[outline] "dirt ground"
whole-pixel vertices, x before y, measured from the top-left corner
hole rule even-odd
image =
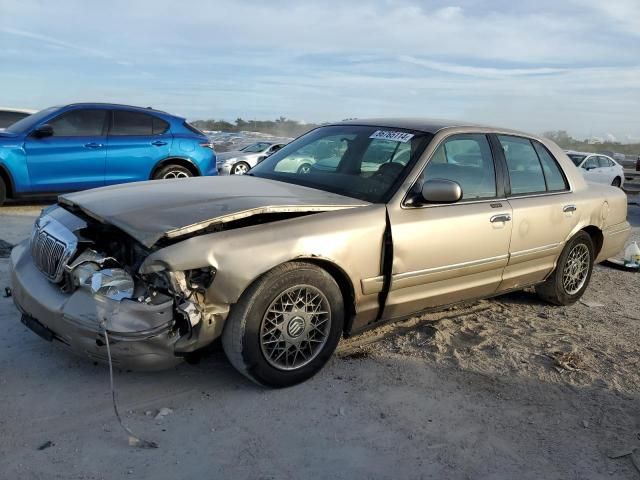
[[[285,390],[262,390],[236,373],[216,348],[199,363],[157,373],[117,372],[115,380],[123,419],[139,435],[159,443],[156,450],[129,447],[112,411],[107,368],[71,355],[25,329],[10,299],[0,297],[0,479],[231,478],[236,479],[359,478],[508,479],[640,479],[630,457],[608,458],[640,446],[640,275],[597,265],[584,301],[567,308],[551,307],[539,301],[531,291],[515,293],[389,325],[342,342],[334,359],[310,382]],[[17,205],[0,209],[0,239],[13,244],[27,236],[32,222],[41,206]],[[631,204],[629,210],[634,239],[640,242],[640,206]],[[0,294],[8,283],[7,260],[0,257]],[[155,419],[158,409],[171,408],[169,415]]]

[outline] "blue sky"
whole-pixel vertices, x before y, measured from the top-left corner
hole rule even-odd
[[[157,107],[192,119],[209,118],[274,118],[281,115],[310,122],[331,121],[349,117],[386,116],[418,116],[462,119],[519,128],[537,133],[550,129],[565,129],[575,136],[612,136],[621,141],[640,141],[640,0],[462,0],[458,1],[378,0],[352,2],[332,0],[155,1],[0,0],[0,105],[35,108],[76,101],[107,101]]]

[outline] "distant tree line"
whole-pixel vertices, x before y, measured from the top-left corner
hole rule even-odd
[[[615,153],[619,153],[627,155],[636,156],[640,154],[640,144],[624,144],[617,142],[606,141],[601,143],[591,143],[587,140],[580,140],[572,138],[565,130],[543,132],[543,136],[553,141],[563,149],[607,154]]]
[[[274,120],[244,120],[238,117],[233,123],[228,121],[211,119],[209,120],[198,120],[191,122],[193,126],[202,130],[208,130],[230,132],[252,131],[264,133],[279,137],[296,137],[320,125],[312,124],[304,123],[286,118],[282,116]]]

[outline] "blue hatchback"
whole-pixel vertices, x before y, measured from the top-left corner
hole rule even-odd
[[[86,189],[120,183],[153,179],[181,178],[217,174],[215,154],[208,138],[181,118],[153,109],[109,104],[87,103],[47,108],[23,119],[0,131],[0,206],[6,198],[18,198],[33,195],[44,195]]]

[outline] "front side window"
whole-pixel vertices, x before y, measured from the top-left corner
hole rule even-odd
[[[568,189],[568,183],[557,162],[546,148],[540,142],[532,141],[541,163],[547,186],[548,191],[562,191]]]
[[[376,203],[387,202],[433,136],[427,133],[393,128],[345,125],[320,127],[286,145],[252,169],[249,175],[307,186]]]
[[[240,150],[247,153],[260,153],[267,149],[271,144],[263,142],[257,142],[259,143],[252,144],[245,147]]]
[[[110,135],[115,136],[150,136],[165,133],[169,127],[168,123],[161,119],[144,113],[121,110],[114,110],[113,115],[113,124],[110,130]]]
[[[463,194],[462,200],[472,200],[494,198],[497,194],[494,162],[489,142],[485,134],[462,134],[450,137],[436,149],[424,171],[421,180],[443,179],[455,181],[461,186]]]
[[[103,135],[107,111],[94,109],[80,109],[65,113],[48,122],[53,127],[53,136],[58,137],[85,136],[99,136]]]
[[[591,156],[583,163],[582,168],[585,169],[589,170],[593,169],[598,168],[599,164],[596,156]]]
[[[498,135],[499,141],[503,149],[508,169],[512,194],[516,195],[520,194],[539,193],[546,191],[546,185],[545,178],[541,164],[535,149],[529,139],[518,137]]]

